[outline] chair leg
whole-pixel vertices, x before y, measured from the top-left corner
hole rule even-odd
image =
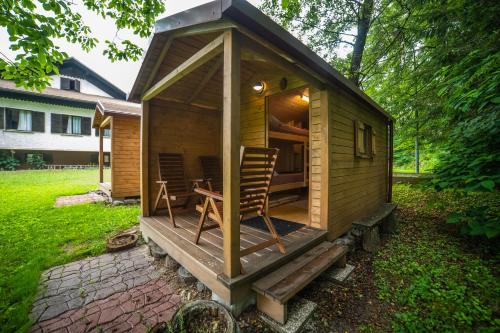
[[[268,216],[264,215],[262,215],[262,217],[264,220],[274,239],[276,240],[279,251],[283,254],[285,254],[285,248],[280,238],[280,237],[271,221],[270,220]]]
[[[170,203],[170,199],[168,195],[168,192],[165,188],[165,200],[166,200],[169,213],[170,219],[172,223],[174,228],[176,227],[174,216],[172,210],[172,208]]]
[[[161,184],[160,189],[157,196],[153,210],[153,215],[155,215],[157,209],[162,197],[164,194],[164,192],[165,184]]]
[[[194,243],[197,244],[198,244],[201,233],[203,229],[203,226],[205,222],[207,214],[208,214],[209,199],[208,196],[205,200],[202,213],[201,214],[198,225],[197,232],[195,236]]]

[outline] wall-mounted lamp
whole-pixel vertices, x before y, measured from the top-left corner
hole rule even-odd
[[[265,89],[265,83],[263,81],[259,81],[255,83],[254,82],[253,89],[256,93],[261,94]]]
[[[309,102],[309,96],[304,94],[302,94],[301,97],[302,100],[306,102]]]

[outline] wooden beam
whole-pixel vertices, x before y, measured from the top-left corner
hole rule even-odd
[[[116,138],[116,136],[114,141],[112,137],[111,139],[110,146],[110,157],[111,173],[110,177],[111,187],[110,186],[111,195],[114,196],[115,186],[117,183],[115,177],[116,174],[113,171],[115,165],[115,161],[113,152],[115,151],[115,147],[113,146],[117,143]],[[116,132],[114,130],[114,122],[115,118],[111,116],[107,118],[111,120],[109,125],[110,131],[112,133]]]
[[[109,126],[111,121],[112,116],[108,116],[101,122],[100,127],[102,129],[103,129]]]
[[[144,86],[142,93],[143,93],[149,89],[154,79],[156,74],[164,59],[173,41],[173,37],[170,37],[166,42],[161,51],[150,73],[147,81],[145,85]]]
[[[324,83],[295,64],[286,59],[279,54],[258,42],[248,37],[244,36],[242,38],[242,59],[252,61],[269,61],[279,67],[283,70],[296,75],[301,79],[310,85],[320,90],[324,89]]]
[[[102,183],[103,183],[103,179],[104,175],[103,176],[104,158],[104,153],[103,148],[104,150],[103,143],[103,137],[104,128],[98,128],[99,134],[99,182]]]
[[[174,32],[173,37],[176,38],[183,37],[187,37],[195,35],[200,35],[212,33],[221,32],[227,29],[236,28],[235,24],[229,21],[223,20],[216,22],[209,22],[183,28],[180,29]],[[159,33],[159,30],[156,30],[156,33]]]
[[[141,139],[140,142],[140,184],[141,204],[141,208],[142,216],[150,216],[149,203],[149,156],[148,152],[149,146],[149,118],[150,106],[148,101],[142,101],[141,131],[140,132]]]
[[[143,100],[147,101],[151,99],[173,84],[181,79],[202,65],[222,52],[223,48],[223,36],[221,35],[201,49],[168,74],[144,93]]]
[[[164,100],[166,101],[179,103],[189,105],[195,107],[211,110],[220,110],[220,107],[214,106],[216,105],[211,105],[200,103],[186,103],[186,101],[176,98],[160,96],[155,97],[160,100]]]
[[[330,157],[332,138],[330,129],[331,125],[330,109],[329,100],[329,93],[326,89],[319,92],[320,96],[320,138],[321,146],[320,151],[321,161],[320,169],[321,167],[320,204],[320,225],[322,230],[328,230],[330,237],[333,233],[333,228],[329,205],[331,192],[330,185],[331,181],[330,172],[331,174],[330,165]]]
[[[223,95],[223,186],[224,190],[223,211],[223,244],[224,266],[224,274],[230,278],[236,277],[240,272],[240,197],[240,102],[240,36],[237,31],[232,29],[224,33]]]
[[[192,103],[198,96],[200,92],[204,89],[206,85],[212,78],[218,70],[219,70],[223,63],[223,57],[220,57],[214,65],[212,66],[191,96],[186,102],[188,104]]]

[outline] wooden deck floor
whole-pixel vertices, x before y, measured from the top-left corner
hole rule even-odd
[[[286,254],[281,254],[275,245],[251,254],[242,258],[244,273],[236,278],[229,280],[220,277],[223,271],[223,259],[222,234],[219,228],[209,230],[202,233],[198,246],[193,241],[199,217],[198,213],[190,211],[176,214],[175,218],[177,227],[175,229],[166,216],[141,217],[141,229],[144,235],[150,238],[163,248],[176,260],[212,290],[217,289],[216,282],[221,283],[227,288],[245,281],[250,282],[270,271],[291,260],[313,246],[325,239],[327,232],[306,226],[281,238],[286,246]],[[240,224],[241,236],[241,249],[251,246],[271,238],[269,233]]]

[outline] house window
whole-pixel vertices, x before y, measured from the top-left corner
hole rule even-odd
[[[91,118],[71,115],[51,114],[51,133],[58,133],[72,135],[91,135],[91,128],[90,124],[91,122]]]
[[[376,149],[375,140],[376,134],[374,129],[369,125],[360,121],[355,120],[355,136],[354,140],[355,142],[355,156],[362,158],[372,158],[376,153]]]
[[[71,90],[75,91],[80,92],[80,82],[79,80],[62,77],[61,76],[60,85],[60,89],[65,90]]]
[[[14,130],[32,132],[45,132],[45,113],[27,110],[18,109],[10,108],[4,108],[0,110],[2,114],[1,118],[2,122],[2,127],[9,130]]]
[[[103,137],[110,137],[110,130],[109,128],[105,128],[103,133]],[[99,128],[95,128],[95,136],[99,136]]]

